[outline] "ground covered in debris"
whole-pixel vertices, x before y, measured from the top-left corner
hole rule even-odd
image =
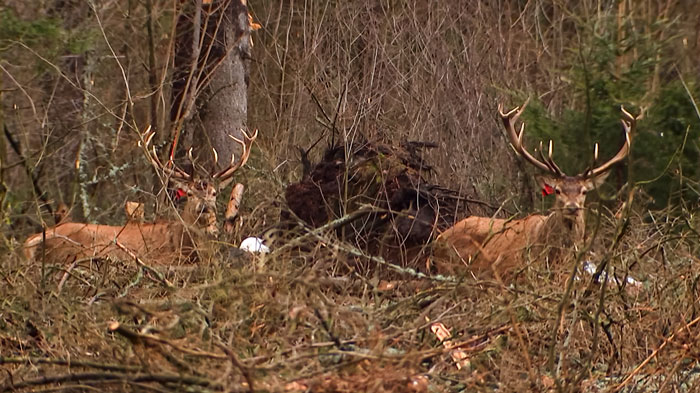
[[[649,216],[631,214],[627,217],[601,218],[601,230],[590,251],[576,254],[556,267],[536,260],[521,274],[527,278],[508,285],[494,281],[477,281],[467,276],[422,277],[397,265],[391,275],[356,272],[352,265],[389,262],[366,256],[352,244],[339,239],[337,232],[298,228],[296,238],[272,241],[270,254],[254,255],[225,251],[195,265],[141,268],[132,261],[83,261],[69,271],[48,261],[29,264],[15,256],[3,259],[0,292],[0,362],[4,371],[1,391],[87,391],[91,390],[168,391],[454,392],[461,391],[649,391],[691,386],[696,377],[697,341],[697,238],[686,220],[649,223]],[[572,279],[573,268],[590,262],[610,275],[607,286],[584,272]]]
[[[214,61],[221,54],[178,41],[189,5],[228,4],[220,1],[7,1],[0,5],[0,365],[0,392],[618,392],[699,391],[699,297],[700,97],[700,8],[692,1],[271,1],[247,1],[253,40],[245,84],[246,126],[260,131],[248,163],[234,176],[246,189],[232,236],[200,245],[198,263],[156,264],[152,258],[76,260],[69,266],[41,257],[30,263],[22,255],[21,243],[48,221],[48,212],[84,222],[123,225],[125,201],[144,203],[147,220],[175,218],[153,168],[137,144],[149,124],[159,133],[153,142],[165,154],[182,125],[171,117],[174,107],[196,128],[218,133],[238,129],[226,117],[209,129],[203,121],[228,113],[215,104],[222,90],[203,86],[211,80],[230,86],[227,78],[209,78],[195,62],[174,66],[196,52]],[[620,105],[641,116],[628,161],[618,164],[585,206],[589,234],[583,247],[561,253],[563,260],[535,260],[517,272],[514,282],[474,279],[464,268],[439,277],[428,265],[434,235],[468,215],[520,218],[547,209],[553,196],[540,198],[533,172],[507,142],[497,108],[521,105],[530,97],[524,134],[530,152],[546,160],[542,147],[553,141],[555,159],[567,173],[577,173],[593,163],[598,145],[602,162],[621,147]],[[186,131],[180,143],[182,160],[192,144],[202,169],[212,151]],[[234,247],[248,236],[261,236],[271,252],[254,256]],[[188,195],[183,189],[171,189],[177,200]],[[224,32],[211,22],[204,27]]]

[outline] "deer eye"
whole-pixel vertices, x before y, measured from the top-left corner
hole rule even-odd
[[[556,190],[555,188],[555,192],[557,195],[561,194],[561,190],[557,188]]]
[[[583,189],[581,193],[582,195],[586,195],[588,191],[589,190]]]

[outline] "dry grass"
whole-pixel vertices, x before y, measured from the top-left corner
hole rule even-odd
[[[145,125],[152,94],[142,65],[146,50],[134,42],[146,42],[143,9],[108,8],[75,14],[73,22],[94,29],[94,15],[100,15],[107,35],[124,59],[139,59],[124,63],[135,102],[127,125],[121,117],[126,107],[120,72],[101,41],[93,43],[94,86],[75,80],[68,64],[50,64],[22,45],[12,45],[13,62],[0,62],[22,89],[3,79],[3,121],[22,143],[23,155],[9,154],[2,161],[16,164],[3,172],[3,251],[0,264],[0,391],[311,391],[315,392],[612,391],[627,379],[625,391],[692,391],[698,357],[698,269],[700,245],[695,209],[679,203],[660,211],[649,211],[637,190],[637,202],[620,212],[616,200],[593,206],[588,222],[600,224],[588,253],[574,254],[556,264],[533,260],[513,285],[461,277],[421,277],[401,267],[394,269],[338,240],[334,232],[277,229],[285,186],[300,177],[296,146],[307,148],[315,141],[349,143],[360,136],[389,142],[407,139],[436,141],[439,145],[426,159],[436,167],[433,182],[464,191],[510,211],[531,210],[537,191],[503,139],[496,119],[496,102],[519,103],[524,96],[536,94],[555,118],[569,107],[582,109],[573,84],[563,76],[580,37],[579,19],[594,22],[630,18],[639,25],[660,15],[678,19],[678,34],[690,42],[679,57],[691,73],[697,70],[697,13],[683,11],[683,4],[619,2],[617,10],[590,1],[524,2],[294,2],[250,1],[255,18],[265,27],[256,34],[250,87],[249,124],[262,130],[252,157],[237,179],[248,186],[232,245],[251,234],[265,234],[273,253],[263,256],[243,256],[224,244],[206,245],[216,252],[199,264],[156,268],[162,278],[128,260],[81,261],[70,267],[22,260],[18,245],[37,224],[43,202],[31,192],[30,173],[52,199],[75,200],[80,214],[102,223],[119,223],[124,200],[138,200],[153,205],[151,172],[136,145],[137,134],[128,124]],[[571,273],[588,259],[623,281],[601,286],[586,274],[573,281]],[[429,327],[441,321],[467,358],[461,370]],[[172,2],[155,2],[159,33],[168,33]],[[167,42],[158,42],[160,67],[167,63]],[[74,171],[77,146],[83,146],[82,172]],[[90,105],[67,110],[65,105],[85,99]],[[623,67],[633,53],[616,58],[615,67]],[[628,274],[642,285],[622,284]],[[321,147],[311,150],[312,159],[321,156]],[[167,98],[167,85],[157,92]],[[19,13],[33,14],[18,4]]]
[[[225,252],[199,264],[160,268],[168,284],[129,261],[113,260],[78,264],[62,283],[63,267],[45,265],[46,278],[42,279],[40,263],[30,264],[11,255],[2,262],[1,362],[7,372],[3,389],[22,391],[29,389],[87,390],[91,386],[102,390],[213,391],[249,391],[251,383],[256,391],[375,392],[412,391],[548,391],[590,391],[601,386],[612,388],[635,370],[634,388],[654,392],[665,379],[671,387],[694,375],[690,370],[698,356],[697,342],[697,236],[683,221],[651,223],[649,216],[634,215],[614,221],[603,217],[593,253],[552,266],[534,260],[514,285],[474,281],[467,277],[451,277],[455,281],[420,279],[407,273],[390,283],[377,276],[346,272],[354,257],[329,232],[297,244],[302,248],[285,248],[283,241],[272,242],[273,254],[253,257]],[[622,279],[627,273],[642,283],[638,286],[613,283],[606,286],[594,283],[588,274],[569,282],[574,265],[584,258],[608,262],[607,271]],[[429,327],[439,321],[451,330],[453,341],[468,357],[461,370]]]

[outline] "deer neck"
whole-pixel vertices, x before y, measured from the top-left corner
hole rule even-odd
[[[583,238],[585,227],[585,221],[583,211],[579,212],[575,215],[564,214],[561,210],[555,210],[548,215],[542,224],[540,237],[542,241],[549,244],[572,245],[578,245],[583,242]]]
[[[214,203],[206,203],[206,201],[200,200],[195,200],[194,198],[186,204],[184,208],[181,216],[184,223],[187,227],[188,231],[192,231],[209,236],[217,237],[219,232],[215,208],[213,207]]]

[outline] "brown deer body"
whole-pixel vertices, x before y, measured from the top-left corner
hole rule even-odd
[[[24,254],[30,260],[42,257],[41,247],[45,236],[44,255],[56,262],[71,262],[78,259],[113,257],[120,259],[126,259],[130,258],[129,252],[140,257],[162,263],[171,260],[179,254],[188,258],[193,250],[193,243],[183,230],[184,226],[168,221],[143,224],[130,222],[123,226],[116,226],[68,222],[46,229],[45,233],[38,233],[31,236],[24,242]]]
[[[602,165],[590,168],[576,176],[568,176],[553,162],[551,140],[549,146],[549,155],[545,158],[540,144],[540,159],[535,158],[523,146],[524,123],[517,133],[514,124],[525,108],[527,102],[522,106],[505,113],[499,105],[499,111],[513,149],[528,162],[548,174],[538,178],[544,190],[550,190],[556,193],[556,200],[551,212],[547,215],[533,214],[521,219],[503,219],[487,217],[468,217],[437,236],[433,261],[439,273],[452,273],[465,269],[476,276],[490,276],[495,274],[502,278],[508,277],[515,271],[525,266],[528,260],[540,257],[561,257],[561,250],[570,249],[583,243],[585,227],[584,208],[587,192],[596,188],[604,181],[613,165],[621,161],[628,155],[637,119],[622,108],[622,124],[625,131],[625,143],[615,156]],[[596,144],[594,166],[597,158],[597,148]]]
[[[154,149],[148,149],[154,134],[148,131],[144,136],[144,148],[147,156],[155,167],[162,171],[182,189],[187,192],[187,200],[183,211],[179,219],[144,223],[132,218],[124,226],[116,226],[70,222],[59,224],[29,237],[24,244],[24,254],[29,260],[46,256],[57,262],[70,262],[77,259],[99,257],[132,258],[136,256],[157,263],[172,263],[178,259],[191,260],[196,257],[197,240],[206,237],[216,237],[219,233],[216,214],[216,199],[217,191],[226,187],[231,182],[234,172],[245,164],[249,156],[251,146],[257,135],[257,130],[251,137],[244,133],[244,140],[234,139],[243,146],[240,160],[235,164],[233,157],[229,166],[221,171],[209,174],[209,178],[205,180],[189,174],[175,166],[172,159],[162,166]],[[242,186],[236,185],[232,194],[239,199]],[[232,214],[227,210],[226,217]]]

